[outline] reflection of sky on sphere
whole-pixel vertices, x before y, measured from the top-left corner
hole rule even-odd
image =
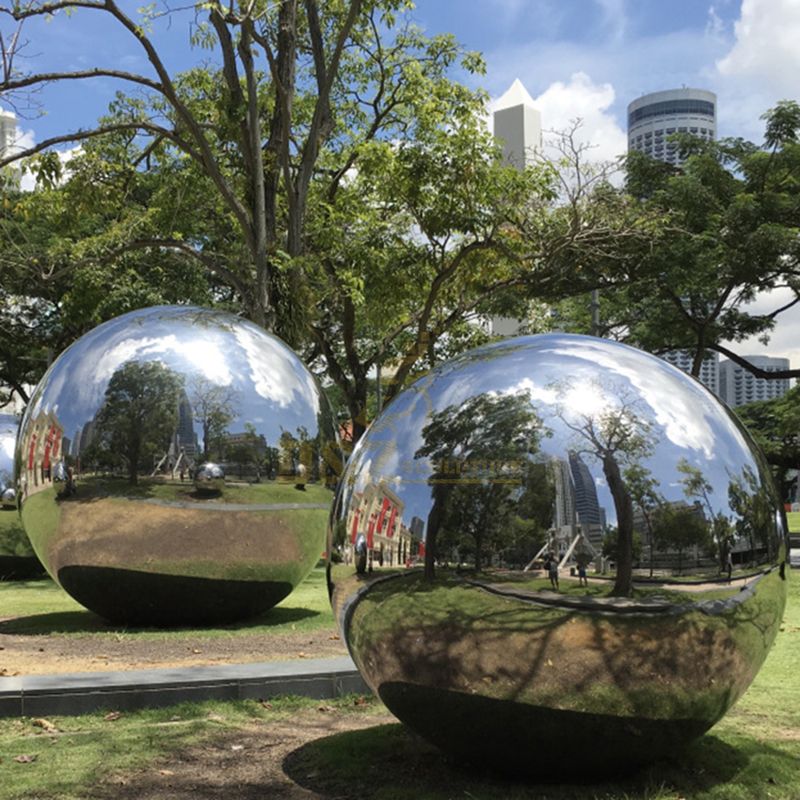
[[[186,393],[191,395],[191,376],[201,376],[213,384],[234,390],[236,401],[234,409],[235,418],[226,428],[232,433],[243,433],[245,423],[252,423],[272,447],[276,446],[282,429],[295,433],[298,426],[305,426],[312,435],[317,430],[318,395],[313,378],[293,352],[282,342],[251,323],[225,313],[191,307],[156,307],[133,312],[103,324],[70,346],[54,363],[39,386],[47,385],[46,395],[37,390],[32,400],[32,413],[54,411],[66,436],[73,437],[80,428],[92,420],[102,404],[107,385],[115,371],[128,361],[157,361],[184,376]],[[196,421],[193,425],[202,445],[202,428]]]
[[[14,454],[18,424],[17,418],[12,415],[0,414],[0,484],[12,481],[13,473]]]
[[[594,479],[600,505],[605,509],[608,524],[616,525],[615,507],[598,458],[589,453],[586,440],[568,427],[625,405],[634,415],[649,424],[652,453],[636,460],[660,482],[657,489],[667,501],[695,502],[699,497],[686,497],[677,466],[681,458],[697,469],[712,487],[710,498],[715,513],[732,514],[728,501],[728,483],[747,466],[758,474],[758,467],[742,432],[723,405],[701,384],[660,359],[626,346],[589,337],[556,334],[510,340],[480,348],[441,366],[397,397],[379,418],[351,460],[358,461],[353,490],[360,491],[370,483],[385,478],[405,503],[403,518],[406,525],[414,515],[426,520],[431,504],[431,491],[426,482],[432,468],[428,460],[413,457],[423,444],[422,431],[434,411],[458,407],[476,395],[527,393],[544,427],[536,460],[566,459],[570,450],[578,451]]]

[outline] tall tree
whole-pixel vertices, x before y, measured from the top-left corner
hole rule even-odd
[[[632,592],[633,546],[634,540],[633,517],[633,495],[625,477],[626,468],[629,476],[641,473],[640,461],[651,453],[654,445],[652,426],[639,411],[636,399],[631,398],[625,390],[597,382],[591,391],[602,400],[596,411],[573,411],[564,400],[573,388],[569,380],[555,387],[560,400],[556,412],[566,427],[575,434],[574,451],[589,455],[599,462],[614,503],[617,520],[617,559],[616,574],[612,594],[616,596],[630,596]]]
[[[482,569],[484,544],[508,528],[513,510],[511,483],[521,484],[529,457],[537,451],[542,425],[532,406],[527,391],[511,395],[480,394],[457,406],[449,406],[432,414],[422,433],[423,443],[414,457],[430,459],[433,469],[430,479],[432,502],[425,534],[425,577],[433,580],[435,559],[440,555],[441,539],[469,537],[473,540],[476,570]],[[477,465],[489,471],[488,475],[472,474]]]
[[[771,467],[783,500],[787,497],[790,487],[797,478],[790,477],[791,472],[800,468],[800,387],[795,386],[782,397],[773,400],[750,403],[734,409],[737,414],[761,447]]]
[[[663,224],[653,230],[650,251],[633,280],[603,294],[601,335],[610,335],[656,353],[682,348],[693,353],[693,374],[698,375],[705,355],[714,350],[741,364],[759,377],[774,378],[800,375],[800,369],[766,373],[723,344],[757,335],[768,337],[782,313],[800,302],[800,189],[797,178],[800,167],[800,104],[785,100],[764,114],[765,138],[762,147],[737,138],[708,142],[683,134],[678,139],[686,162],[679,168],[657,162],[637,152],[628,155],[626,190],[644,214],[660,214]],[[779,288],[790,293],[768,313],[754,315],[746,306],[759,294]],[[587,313],[571,303],[561,308],[562,316],[575,321],[588,331]]]
[[[145,465],[152,462],[152,457],[166,452],[177,424],[178,405],[183,387],[182,377],[159,362],[141,363],[130,360],[118,368],[112,376],[106,389],[104,401],[97,418],[97,448],[116,456],[121,456],[127,467],[130,484],[137,484],[139,473]]]

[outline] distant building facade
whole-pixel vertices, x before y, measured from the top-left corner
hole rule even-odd
[[[788,378],[767,379],[758,377],[733,361],[727,360],[720,363],[720,396],[731,408],[757,401],[776,399],[783,396],[790,388],[790,382]],[[768,372],[782,371],[790,369],[790,361],[785,358],[762,356],[744,356],[746,360],[755,366]]]
[[[702,362],[699,379],[710,391],[720,396],[720,367],[719,354],[708,350]],[[694,356],[690,351],[671,351],[661,355],[661,358],[676,367],[687,373],[691,373]]]
[[[0,158],[6,156],[16,148],[18,151],[18,144],[17,123],[16,116],[11,112],[0,110]],[[6,176],[11,182],[14,187],[19,188],[21,175],[19,167],[15,165],[3,168]]]
[[[542,129],[540,112],[535,109],[532,98],[518,78],[496,103],[493,115],[493,130],[495,138],[502,147],[504,162],[520,170],[533,163],[537,152],[542,152]],[[495,316],[488,320],[489,333],[498,336],[513,336],[519,334],[521,321],[510,317]]]
[[[628,150],[642,152],[658,160],[675,165],[682,163],[675,143],[668,140],[672,134],[687,133],[710,141],[716,139],[716,94],[707,90],[688,88],[681,88],[654,92],[636,99],[628,105]]]

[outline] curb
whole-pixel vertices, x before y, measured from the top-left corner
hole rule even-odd
[[[75,715],[105,710],[127,711],[207,700],[263,699],[280,695],[298,695],[318,699],[328,699],[351,693],[370,693],[349,656],[323,659],[309,659],[285,662],[264,662],[217,666],[106,672],[92,672],[6,677],[0,678],[0,717],[63,715]]]

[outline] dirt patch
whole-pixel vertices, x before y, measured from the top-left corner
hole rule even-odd
[[[64,565],[74,564],[104,566],[139,564],[147,553],[146,563],[183,562],[191,552],[196,560],[218,562],[223,564],[252,562],[283,564],[304,559],[304,552],[297,539],[298,533],[292,522],[292,511],[214,511],[168,507],[134,501],[108,500],[93,500],[87,503],[64,504],[58,542],[50,551],[51,568],[56,572]]]
[[[95,798],[112,798],[116,800],[168,798],[175,800],[182,798],[225,798],[229,800],[264,800],[306,800],[332,796],[326,792],[321,794],[301,786],[286,773],[284,763],[289,755],[310,742],[340,733],[365,729],[396,720],[386,713],[348,714],[322,704],[317,710],[300,712],[287,721],[267,721],[255,723],[164,757],[141,771],[111,775],[89,796]],[[337,791],[336,797],[345,797]]]
[[[333,628],[308,632],[220,636],[216,637],[177,636],[173,634],[164,639],[127,636],[123,633],[106,635],[101,638],[95,635],[46,636],[0,634],[0,676],[115,670],[123,670],[210,665],[305,658],[320,658],[346,655],[346,648]]]

